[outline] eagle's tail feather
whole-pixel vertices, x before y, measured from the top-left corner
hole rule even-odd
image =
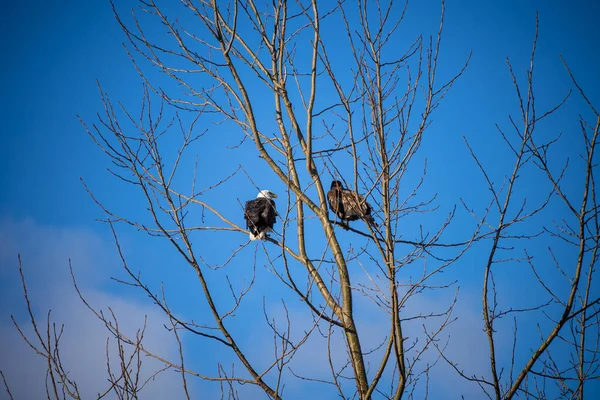
[[[365,221],[370,225],[377,227],[378,225],[370,214],[364,217]]]
[[[264,240],[267,235],[267,230],[264,231],[258,232],[252,232],[252,230],[249,234],[249,237],[251,241],[258,240]]]

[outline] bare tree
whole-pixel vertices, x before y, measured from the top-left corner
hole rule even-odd
[[[484,217],[475,217],[493,228],[492,242],[485,265],[482,289],[482,305],[484,328],[488,341],[490,375],[467,373],[439,352],[463,378],[478,383],[489,398],[510,399],[522,395],[527,398],[559,398],[584,399],[584,382],[598,379],[598,353],[599,333],[598,316],[600,295],[592,284],[598,255],[599,231],[595,184],[597,157],[595,153],[600,125],[600,116],[563,60],[568,75],[591,112],[591,122],[581,114],[579,124],[583,151],[579,160],[567,159],[560,165],[560,140],[563,133],[555,134],[545,120],[560,109],[570,96],[570,92],[552,108],[539,112],[534,87],[534,70],[538,33],[538,20],[525,84],[521,84],[508,58],[507,63],[518,101],[519,117],[509,116],[509,130],[497,125],[498,131],[513,155],[514,163],[511,172],[505,176],[501,184],[495,183],[481,158],[468,144],[470,152],[492,195],[491,206],[496,220],[490,218],[490,208],[486,209]],[[501,296],[493,274],[508,264],[530,266],[530,276],[520,268],[518,278],[543,289],[546,299],[529,299],[526,305],[512,304]],[[533,199],[524,195],[522,175],[539,173],[539,180],[546,180],[547,193],[540,193]],[[518,331],[518,322],[527,318],[535,318],[540,336],[533,348],[524,348],[517,343],[531,338],[531,331]],[[497,340],[510,334],[506,324],[502,325],[501,320],[511,316],[514,323],[512,328],[513,346],[511,356],[499,355]],[[536,242],[540,242],[550,257],[542,258]],[[568,187],[567,181],[574,178],[579,182],[575,189]],[[568,141],[577,140],[573,132],[568,132]],[[544,218],[536,221],[537,214],[542,214]],[[527,357],[517,357],[523,351]],[[546,218],[554,213],[552,220]]]
[[[598,302],[592,283],[599,237],[594,181],[595,151],[599,122],[588,126],[582,116],[581,127],[585,144],[583,198],[574,198],[561,187],[565,168],[555,170],[548,153],[555,140],[541,141],[533,134],[537,125],[561,106],[536,115],[533,81],[534,44],[525,95],[510,67],[521,110],[520,122],[510,117],[513,136],[498,128],[515,157],[514,168],[500,187],[493,182],[475,151],[469,148],[493,196],[481,215],[464,205],[477,221],[467,238],[451,238],[445,233],[457,210],[438,208],[435,197],[421,194],[428,170],[419,150],[439,103],[466,69],[470,55],[448,80],[439,82],[438,66],[444,22],[444,2],[441,6],[439,30],[430,37],[417,36],[408,41],[399,35],[408,3],[359,1],[355,4],[311,2],[257,4],[253,1],[181,1],[181,17],[170,16],[153,0],[142,1],[130,17],[113,5],[115,16],[127,38],[126,49],[143,82],[144,92],[139,114],[122,105],[116,106],[100,88],[104,110],[97,123],[81,123],[112,163],[111,173],[143,198],[146,217],[124,215],[90,193],[106,215],[129,280],[122,282],[140,289],[166,314],[179,349],[179,359],[170,360],[143,345],[143,328],[135,338],[125,336],[115,317],[91,306],[78,288],[79,296],[116,339],[121,371],[109,371],[109,391],[123,398],[135,398],[144,385],[136,374],[143,354],[178,372],[187,398],[189,379],[200,379],[219,386],[223,397],[238,398],[241,385],[252,385],[272,399],[285,398],[285,388],[293,379],[335,389],[341,398],[427,398],[432,369],[450,367],[462,377],[479,385],[489,398],[548,397],[540,381],[557,382],[561,395],[583,399],[585,382],[597,378]],[[448,326],[456,320],[453,312],[458,296],[456,281],[442,276],[476,241],[490,246],[483,263],[483,322],[489,345],[490,373],[465,371],[446,354]],[[195,275],[210,322],[187,319],[184,311],[171,307],[163,290],[149,285],[126,261],[115,225],[124,224],[171,243],[179,257]],[[526,264],[550,298],[539,304],[500,309],[494,271],[506,251],[519,247],[504,242],[524,243],[542,237],[558,238],[578,248],[574,269],[555,261],[570,289],[566,296],[553,289],[528,250],[507,261]],[[242,182],[258,191],[266,183],[252,174],[257,159],[287,190],[278,207],[280,232],[259,242],[245,241],[246,228],[240,225],[244,198],[238,199],[235,211],[210,197]],[[340,180],[371,204],[376,223],[354,223],[351,227],[329,216],[326,188],[332,179]],[[267,269],[288,292],[281,302],[282,314],[274,317],[266,303],[261,309],[244,307],[254,289],[259,256],[266,258]],[[253,358],[235,321],[238,311],[263,320],[273,339],[273,351],[268,362]],[[541,340],[523,365],[516,360],[518,316],[536,311],[548,317],[553,328],[540,327]],[[233,155],[252,151],[257,157],[251,162],[236,162],[232,156],[222,175],[200,168],[202,154],[211,150],[216,129],[231,137]],[[54,397],[79,398],[76,383],[69,381],[48,340],[39,335],[36,351],[48,359]],[[549,193],[535,206],[518,199],[518,179],[524,168],[538,168],[550,183]],[[228,365],[221,361],[206,374],[184,350],[189,337],[221,346]],[[555,201],[562,202],[573,214],[540,232],[512,233],[516,225],[528,223]],[[298,372],[293,360],[313,341],[330,364],[327,376]],[[513,358],[501,359],[497,354],[498,320],[515,316]],[[201,242],[206,235],[220,235],[239,245],[217,260]],[[553,342],[566,342],[575,356],[567,368],[553,359]],[[357,303],[381,319],[385,329],[375,335],[365,333],[368,323],[357,309]],[[434,290],[446,301],[437,309],[416,308],[415,302]],[[311,322],[303,325],[288,311],[289,302],[300,299]],[[241,274],[228,271],[242,253],[255,262]],[[424,213],[433,214],[430,225],[420,221]],[[131,346],[132,354],[126,355],[122,346]],[[581,96],[586,96],[571,76]]]
[[[106,113],[100,124],[87,129],[91,136],[122,171],[114,174],[142,189],[154,223],[150,226],[107,211],[110,221],[124,221],[151,234],[167,237],[197,275],[213,317],[218,335],[209,334],[177,318],[177,325],[207,339],[220,341],[233,352],[254,383],[272,398],[280,398],[284,368],[308,337],[318,331],[329,340],[335,331],[343,332],[348,362],[332,366],[328,383],[336,386],[341,397],[370,398],[376,391],[384,394],[379,384],[385,372],[391,373],[391,389],[386,389],[388,397],[398,398],[412,390],[429,369],[419,362],[433,339],[422,342],[403,336],[404,325],[428,318],[440,318],[434,339],[450,321],[453,301],[443,311],[401,316],[401,311],[413,296],[433,288],[428,282],[461,255],[471,242],[462,243],[453,257],[431,261],[416,277],[412,271],[401,278],[400,270],[420,264],[438,242],[454,211],[434,232],[411,240],[402,240],[398,222],[408,214],[425,212],[434,199],[420,200],[418,194],[423,178],[410,189],[400,187],[428,127],[431,115],[441,100],[466,67],[466,62],[449,81],[438,83],[436,77],[443,23],[443,2],[439,32],[432,38],[415,37],[402,52],[397,50],[397,30],[403,20],[406,4],[381,3],[374,7],[361,1],[350,14],[345,3],[322,6],[315,1],[304,4],[277,3],[265,8],[252,2],[235,2],[225,5],[214,2],[182,2],[199,24],[185,27],[165,14],[156,2],[143,3],[143,10],[167,28],[169,45],[156,44],[134,13],[132,26],[115,10],[115,14],[128,39],[131,57],[147,87],[142,118],[136,121],[128,111],[122,110],[137,129],[136,136],[124,129],[111,102],[103,95]],[[269,323],[281,345],[269,367],[260,371],[241,348],[226,322],[242,302],[249,288],[232,294],[234,307],[226,312],[214,302],[214,288],[207,282],[211,266],[204,264],[192,236],[197,229],[244,231],[234,220],[200,198],[208,189],[177,190],[178,162],[197,140],[203,140],[196,125],[215,113],[229,124],[233,122],[245,140],[252,140],[258,154],[288,189],[287,206],[281,213],[281,240],[268,239],[275,247],[264,247],[274,273],[310,309],[315,323],[303,336],[292,342],[291,333]],[[378,211],[379,225],[368,225],[368,232],[351,229],[363,237],[357,255],[345,255],[328,208],[326,193],[330,177],[347,178],[352,188],[364,194]],[[356,323],[354,296],[365,295],[390,316],[388,332],[380,339],[383,350],[369,358]],[[196,115],[186,129],[179,115],[165,125],[179,125],[184,140],[173,163],[167,165],[159,142],[167,130],[161,126],[165,105]],[[345,26],[347,46],[353,65],[352,69],[335,61],[331,39],[321,25],[330,21]],[[170,93],[148,79],[143,62],[147,61],[185,88],[184,93]],[[219,218],[218,227],[195,227],[188,210],[197,206]],[[367,280],[353,285],[349,270],[352,263],[363,265]],[[344,177],[335,159],[352,159],[352,177]],[[150,100],[157,95],[161,102],[159,114],[152,114]],[[308,243],[306,233],[310,229],[311,236],[320,231],[321,240]],[[164,304],[140,281],[135,281],[159,304]],[[353,390],[342,377],[349,368]],[[319,221],[319,231],[307,226],[310,220]],[[293,273],[296,263],[306,269],[304,274]],[[191,79],[198,74],[203,78],[199,86]],[[378,366],[368,377],[367,364]],[[224,376],[229,381],[242,381],[240,377]],[[224,176],[218,185],[227,185],[229,178]],[[273,115],[266,121],[256,113]],[[324,379],[302,375],[302,379]],[[435,286],[448,288],[451,282]]]

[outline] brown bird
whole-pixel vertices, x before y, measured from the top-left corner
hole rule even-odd
[[[355,192],[344,188],[341,181],[334,180],[331,185],[331,187],[327,194],[329,205],[332,211],[346,224],[351,221],[362,219],[367,223],[374,226],[378,226],[371,215],[371,207],[367,201],[362,196]]]

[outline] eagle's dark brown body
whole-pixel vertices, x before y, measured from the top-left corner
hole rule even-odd
[[[365,220],[368,224],[375,225],[376,224],[371,215],[371,207],[368,203],[362,196],[355,192],[344,188],[342,182],[338,181],[333,181],[330,189],[327,194],[329,205],[331,209],[343,222],[352,221],[359,219]]]

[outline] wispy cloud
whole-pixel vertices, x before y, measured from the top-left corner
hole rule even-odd
[[[166,322],[165,317],[150,304],[144,304],[126,297],[114,291],[113,285],[109,285],[109,277],[120,269],[113,246],[91,230],[79,228],[62,228],[41,226],[32,220],[17,221],[9,219],[0,219],[0,349],[0,365],[16,399],[45,398],[45,360],[39,356],[24,342],[10,320],[10,314],[24,327],[25,333],[31,335],[33,331],[26,312],[25,303],[21,293],[17,254],[21,254],[30,297],[35,315],[44,330],[48,311],[52,310],[51,319],[59,326],[64,323],[65,331],[61,343],[61,356],[71,378],[77,382],[84,398],[92,397],[109,387],[106,377],[106,353],[107,339],[110,335],[102,323],[85,306],[79,299],[70,279],[69,264],[70,258],[83,293],[92,306],[99,307],[106,311],[109,306],[118,318],[120,329],[132,338],[142,326],[146,315],[148,323],[143,343],[145,347],[167,358],[176,359],[177,349],[172,335],[162,327]],[[153,399],[176,398],[183,394],[179,375],[170,370],[150,381],[142,393],[143,398]],[[142,382],[164,365],[142,355]],[[108,346],[112,363],[117,362],[116,343],[111,336]],[[0,389],[0,399],[7,394]]]

